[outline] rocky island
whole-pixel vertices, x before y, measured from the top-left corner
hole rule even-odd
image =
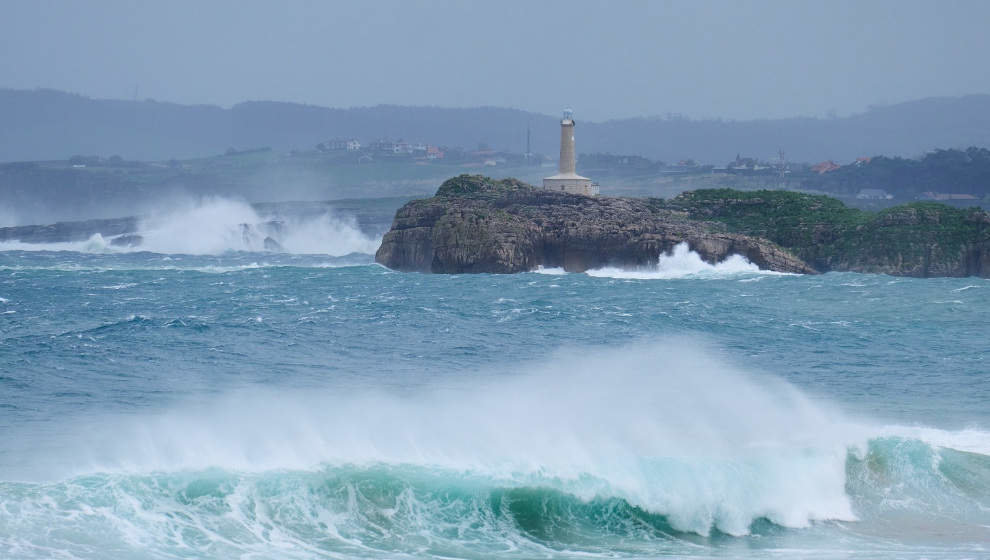
[[[441,273],[511,273],[533,270],[542,265],[577,272],[608,266],[639,268],[656,266],[660,255],[685,242],[707,262],[715,263],[737,253],[763,269],[796,273],[852,271],[923,277],[938,276],[990,276],[990,214],[980,209],[958,209],[934,203],[913,203],[875,213],[852,209],[827,196],[781,191],[702,190],[684,193],[670,200],[647,198],[591,197],[539,189],[514,179],[495,180],[477,175],[463,175],[444,181],[433,198],[412,201],[400,208],[376,255],[376,261],[395,270]]]

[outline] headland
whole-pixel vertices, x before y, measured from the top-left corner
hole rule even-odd
[[[959,209],[935,203],[912,203],[874,213],[850,208],[827,196],[781,191],[702,190],[687,192],[671,199],[584,196],[536,188],[515,179],[496,180],[478,175],[462,175],[445,181],[432,198],[411,201],[400,208],[376,255],[376,261],[395,270],[441,273],[514,273],[555,266],[574,273],[607,266],[639,269],[656,265],[660,256],[685,242],[707,262],[715,263],[737,253],[765,270],[795,273],[850,271],[921,277],[946,276],[990,276],[990,214],[980,208]]]

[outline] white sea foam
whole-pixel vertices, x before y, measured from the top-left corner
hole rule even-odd
[[[720,262],[713,265],[704,261],[698,253],[691,251],[687,243],[680,243],[674,247],[670,254],[662,254],[659,258],[657,266],[646,269],[626,269],[611,267],[590,270],[585,273],[590,276],[623,279],[673,279],[691,277],[722,277],[746,274],[770,274],[779,275],[783,273],[762,270],[756,265],[748,261],[745,257],[738,255],[732,255]]]
[[[549,275],[564,275],[568,273],[561,267],[545,267],[541,265],[531,272],[540,274]]]
[[[358,266],[372,266],[378,268],[384,268],[377,264],[368,262],[345,260],[341,262],[252,262],[243,264],[215,265],[211,264],[205,265],[200,261],[190,261],[185,265],[159,265],[143,263],[132,263],[128,262],[116,263],[111,262],[98,265],[62,264],[35,266],[16,265],[12,266],[0,266],[0,271],[18,271],[47,270],[69,272],[97,272],[132,271],[142,270],[149,271],[187,271],[220,274],[276,267],[292,267],[322,269],[344,268]],[[103,289],[112,289],[104,285]],[[174,260],[167,259],[176,263],[178,259]]]
[[[590,352],[586,349],[563,351],[547,362],[520,368],[519,372],[473,376],[471,385],[449,381],[442,390],[426,390],[406,396],[329,389],[304,393],[249,391],[151,416],[109,419],[89,425],[69,438],[61,465],[72,472],[169,472],[221,468],[243,472],[318,468],[322,465],[416,465],[478,475],[508,485],[554,486],[586,500],[598,496],[618,496],[639,507],[667,515],[675,528],[706,534],[714,527],[731,534],[745,534],[753,520],[762,516],[784,526],[802,527],[817,519],[854,519],[844,488],[847,447],[858,438],[838,414],[778,380],[753,376],[728,365],[713,349],[684,338]],[[59,464],[50,453],[44,456],[46,465]]]
[[[874,429],[873,437],[898,437],[919,440],[936,447],[940,447],[984,455],[990,455],[990,432],[972,428],[957,430],[947,430],[924,426],[884,425]]]
[[[244,228],[243,224],[254,226],[265,222],[270,218],[261,216],[248,203],[217,197],[213,197],[150,216],[141,221],[138,229],[144,239],[139,249],[162,253],[205,254],[217,254],[229,251],[264,251],[265,231]],[[363,234],[352,220],[346,220],[327,213],[314,218],[289,220],[284,222],[277,240],[284,250],[294,253],[327,254],[337,256],[355,252],[372,253],[377,249],[378,242]]]
[[[950,557],[970,557],[986,540],[985,457],[943,452],[938,446],[981,453],[990,449],[990,433],[856,423],[777,379],[741,372],[711,347],[686,337],[608,349],[563,349],[547,360],[505,371],[438,380],[438,387],[388,395],[329,387],[298,392],[270,388],[199,400],[164,412],[65,422],[64,441],[40,451],[28,440],[21,454],[35,473],[54,464],[73,469],[43,484],[0,482],[5,504],[0,509],[0,549],[12,557],[50,557],[49,550],[91,558],[99,547],[80,535],[96,535],[130,558],[152,550],[161,556],[330,558],[416,556],[428,542],[430,557],[485,557],[507,549],[515,557],[711,556],[710,544],[675,531],[747,533],[758,518],[789,527],[806,527],[816,520],[861,520],[857,523],[822,523],[811,531],[764,534],[730,549],[728,555],[772,539],[773,552],[799,557],[810,551],[836,557],[881,548],[881,557],[899,549],[904,535],[960,538]]]
[[[112,290],[121,290],[126,289],[137,286],[137,283],[122,283],[118,284],[103,286],[102,285],[101,289]]]
[[[69,251],[94,253],[147,251],[169,254],[214,255],[232,251],[267,251],[265,239],[270,236],[288,253],[340,256],[352,253],[375,253],[380,241],[362,233],[354,220],[329,213],[303,218],[283,218],[261,215],[249,204],[242,201],[218,197],[207,197],[196,201],[185,201],[153,213],[141,219],[136,232],[142,238],[140,244],[130,247],[112,245],[113,238],[106,238],[98,233],[84,241],[52,243],[30,243],[11,241],[0,243],[0,251]]]
[[[971,289],[980,288],[983,286],[973,285],[969,285],[962,287],[951,290],[954,292],[958,292],[965,291]]]

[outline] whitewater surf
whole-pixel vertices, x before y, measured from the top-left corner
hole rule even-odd
[[[40,242],[34,240],[12,239],[0,241],[0,251],[66,251],[92,253],[147,252],[165,254],[213,255],[234,252],[264,252],[340,256],[353,253],[373,254],[381,238],[362,230],[353,216],[336,213],[329,207],[316,212],[301,212],[290,205],[291,212],[261,212],[252,205],[240,200],[215,196],[196,199],[181,199],[153,209],[134,221],[136,225],[132,231],[112,234],[98,231],[86,235],[84,239]]]
[[[811,276],[767,274],[741,259],[710,265],[680,246],[649,270],[501,275],[401,275],[374,264],[358,236],[320,254],[262,253],[219,242],[246,217],[226,207],[226,227],[204,229],[160,251],[100,250],[0,250],[0,554],[6,558],[377,558],[767,557],[957,558],[985,556],[990,540],[990,444],[985,334],[990,283],[972,279],[906,279],[854,274]],[[921,308],[926,322],[903,321]],[[193,226],[176,221],[174,235]]]

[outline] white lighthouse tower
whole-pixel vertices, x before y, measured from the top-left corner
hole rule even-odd
[[[565,109],[561,123],[561,135],[559,169],[558,174],[544,178],[543,185],[544,189],[588,196],[597,196],[599,192],[599,186],[590,179],[576,174],[575,142],[574,133],[575,123],[572,109]]]

